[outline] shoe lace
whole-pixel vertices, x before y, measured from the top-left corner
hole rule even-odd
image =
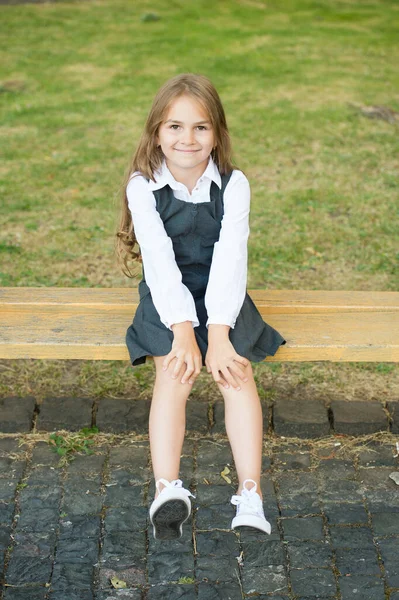
[[[161,478],[156,482],[156,486],[159,491],[158,484],[160,482],[167,488],[181,488],[183,493],[188,497],[190,496],[194,498],[196,497],[187,489],[182,487],[182,480],[179,479],[173,480],[169,482],[168,480]]]
[[[262,502],[259,495],[256,491],[256,484],[250,489],[245,488],[246,479],[243,484],[243,488],[240,495],[233,495],[231,498],[231,503],[234,505],[238,505],[240,510],[244,508],[250,511],[259,515],[263,516],[263,509]]]

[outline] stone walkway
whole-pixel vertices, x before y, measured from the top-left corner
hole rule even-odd
[[[0,434],[0,544],[4,565],[0,600],[176,600],[244,599],[311,600],[334,598],[338,600],[399,600],[399,488],[389,476],[399,468],[394,435],[388,431],[379,434],[374,441],[367,438],[351,439],[329,435],[321,439],[280,438],[266,433],[262,480],[265,512],[272,525],[272,536],[251,530],[231,531],[230,526],[235,510],[229,499],[236,490],[237,481],[228,439],[223,432],[194,431],[193,420],[188,418],[188,431],[183,449],[180,477],[194,495],[192,516],[183,529],[183,538],[172,542],[155,542],[148,520],[148,509],[154,494],[148,438],[146,434],[130,433],[102,434],[92,455],[76,454],[61,467],[60,458],[49,445],[45,425],[46,403],[40,408],[34,406],[34,421],[19,420],[14,416],[22,413],[16,401],[13,421],[16,431]],[[11,429],[10,402],[0,400],[4,429]],[[195,401],[188,404],[195,422]],[[70,417],[78,430],[77,415],[69,412]],[[221,474],[228,466],[230,484]],[[116,410],[122,410],[117,401],[112,401]]]

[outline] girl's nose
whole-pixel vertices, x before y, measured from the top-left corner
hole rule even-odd
[[[194,143],[195,139],[194,138],[194,132],[191,130],[185,130],[183,137],[183,142],[186,144],[190,144]]]

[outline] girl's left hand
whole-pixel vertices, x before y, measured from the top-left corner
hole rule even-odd
[[[242,364],[245,368],[249,363],[248,359],[238,355],[229,339],[220,338],[211,342],[208,338],[208,350],[205,358],[205,362],[208,373],[212,373],[214,380],[228,389],[230,385],[238,391],[240,389],[239,379],[245,382],[249,380],[239,364]]]

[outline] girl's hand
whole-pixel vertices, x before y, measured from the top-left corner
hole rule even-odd
[[[172,360],[176,358],[175,366],[171,374],[172,378],[176,379],[183,364],[187,364],[186,370],[182,377],[181,383],[186,383],[193,384],[196,378],[201,371],[202,363],[202,356],[196,340],[193,327],[191,321],[184,322],[172,325],[172,329],[174,334],[174,338],[171,351],[165,358],[163,362],[163,370],[167,370]]]
[[[230,385],[238,391],[241,389],[239,379],[245,382],[249,380],[240,365],[241,363],[245,368],[249,362],[247,358],[238,355],[228,337],[222,336],[208,335],[208,349],[205,360],[208,373],[212,373],[214,380],[228,389]]]

